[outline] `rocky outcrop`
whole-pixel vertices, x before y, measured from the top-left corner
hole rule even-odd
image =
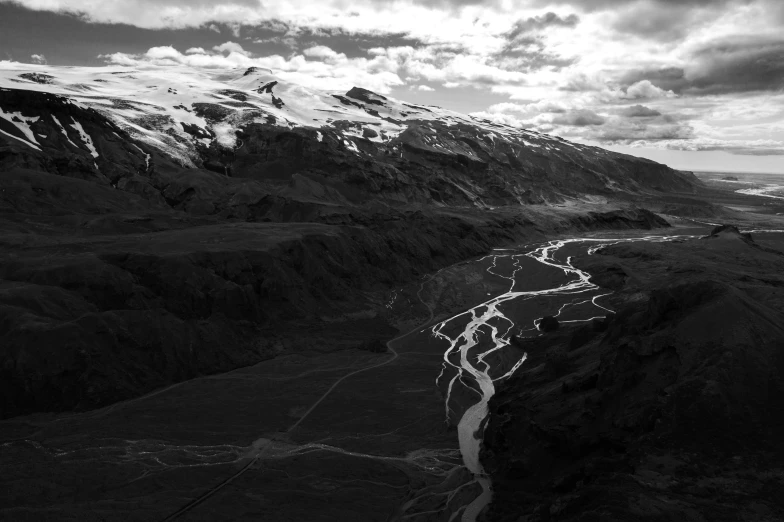
[[[366,89],[358,87],[354,87],[346,93],[346,96],[352,98],[368,103],[376,105],[383,105],[383,102],[387,100],[387,98]]]
[[[720,239],[739,240],[751,245],[755,243],[750,233],[741,233],[737,226],[724,224],[726,225],[719,225],[713,228],[709,234],[709,235],[702,239]]]
[[[552,316],[545,316],[539,321],[538,328],[540,331],[547,332],[552,332],[558,330],[559,326],[559,322],[557,318]]]

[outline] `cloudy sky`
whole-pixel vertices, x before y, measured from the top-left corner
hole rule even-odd
[[[230,68],[258,65],[274,69],[281,78],[317,88],[346,90],[356,85],[416,103],[437,105],[665,162],[679,169],[784,172],[784,0],[367,0],[359,3],[345,0],[22,0],[15,2],[0,1],[0,59],[58,65],[86,65],[151,63]]]

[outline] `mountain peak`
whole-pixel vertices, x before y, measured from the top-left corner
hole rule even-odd
[[[387,98],[372,91],[359,87],[354,86],[346,94],[346,96],[357,100],[376,105],[383,105]]]

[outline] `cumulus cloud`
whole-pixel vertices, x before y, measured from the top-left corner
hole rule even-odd
[[[726,140],[698,137],[693,137],[689,139],[677,139],[671,140],[667,139],[657,140],[642,139],[636,140],[631,139],[615,140],[608,140],[606,145],[624,145],[636,147],[657,148],[685,151],[724,151],[734,154],[750,156],[779,156],[784,155],[784,142],[776,140],[765,139],[751,140]]]
[[[430,92],[435,91],[435,89],[426,85],[421,84],[423,85],[417,85],[417,90],[421,91],[425,91]]]
[[[566,78],[566,81],[560,86],[560,90],[573,92],[596,91],[600,91],[607,88],[607,83],[595,75],[590,75],[583,72],[579,72]]]
[[[677,93],[681,93],[686,86],[685,73],[683,67],[675,66],[665,66],[661,67],[651,68],[645,69],[631,68],[620,75],[619,82],[627,87],[641,82],[646,81],[659,88]]]
[[[784,85],[784,33],[776,35],[749,36],[745,35],[713,39],[703,42],[686,50],[685,65],[645,69],[629,70],[620,80],[625,83],[636,82],[628,88],[645,81],[658,88],[694,95],[702,95],[762,91],[780,91]]]
[[[689,121],[689,117],[679,117],[663,114],[658,110],[639,104],[613,109],[614,113],[603,113],[589,108],[573,106],[578,99],[571,102],[543,101],[525,104],[505,103],[494,104],[485,111],[474,113],[475,116],[488,118],[493,121],[555,134],[574,139],[580,139],[611,144],[637,145],[643,141],[647,143],[662,140],[690,140],[696,136],[695,129]]]
[[[645,117],[652,117],[661,116],[661,112],[642,105],[637,104],[632,106],[626,107],[619,112],[624,116],[632,118]]]
[[[610,141],[616,143],[624,143],[628,144],[640,140],[686,140],[694,138],[694,129],[687,124],[679,123],[644,123],[627,119],[613,118],[596,133],[590,136],[591,139],[599,141]]]
[[[33,63],[42,64],[47,64],[47,60],[43,54],[32,54],[31,57],[30,57]]]
[[[667,91],[654,85],[648,80],[642,80],[627,87],[625,92],[620,98],[637,99],[654,99],[666,97],[672,97],[676,95],[671,91]]]
[[[435,83],[442,83],[444,87],[451,88],[463,85],[471,85],[485,88],[496,85],[521,85],[525,83],[525,73],[501,68],[494,64],[489,57],[474,53],[464,52],[452,46],[433,45],[420,47],[404,46],[381,48],[372,48],[368,52],[373,58],[372,68],[395,70],[405,77],[415,81],[422,80]]]
[[[282,79],[292,81],[307,87],[322,89],[346,90],[357,84],[381,93],[389,93],[392,87],[405,84],[394,70],[382,59],[348,59],[344,54],[336,53],[330,49],[310,48],[308,54],[297,54],[287,57],[277,55],[257,57],[235,42],[225,42],[209,51],[199,48],[183,54],[171,46],[160,46],[151,48],[141,54],[115,53],[99,56],[109,63],[127,66],[147,64],[162,65],[176,65],[201,68],[223,68],[230,69],[255,66],[272,70]]]
[[[345,59],[346,55],[342,53],[338,53],[326,46],[320,45],[321,46],[316,46],[303,50],[303,54],[308,57],[318,59],[322,59],[326,61],[335,61]]]
[[[583,102],[590,100],[597,104],[610,103],[615,103],[626,100],[651,100],[678,97],[674,92],[660,88],[647,79],[641,80],[626,86],[622,86],[617,82],[603,78],[598,75],[589,75],[581,73],[567,79],[564,84],[560,86],[558,90],[573,93],[581,93]]]
[[[503,41],[502,48],[493,55],[493,63],[506,70],[530,71],[540,70],[545,68],[560,69],[573,64],[578,60],[578,56],[565,56],[547,49],[547,38],[551,35],[553,30],[560,28],[574,28],[579,22],[579,16],[572,14],[563,17],[551,11],[546,14],[520,19],[513,23],[512,27],[499,35]]]
[[[243,49],[243,47],[238,43],[229,41],[222,44],[213,47],[212,49],[217,52],[226,53],[237,53],[245,56],[249,56],[249,53]]]

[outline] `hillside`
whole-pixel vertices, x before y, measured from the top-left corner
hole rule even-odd
[[[255,180],[267,194],[291,193],[338,205],[372,198],[398,205],[422,203],[440,205],[486,207],[551,202],[592,194],[646,193],[655,190],[690,191],[697,182],[695,177],[653,162],[574,143],[559,138],[478,119],[436,107],[411,105],[356,87],[345,93],[317,92],[276,79],[265,70],[207,71],[173,67],[118,68],[47,67],[5,63],[0,69],[0,143],[5,143],[1,168],[34,168],[109,184],[159,202],[168,176],[186,169],[205,169],[238,180]],[[226,207],[199,209],[211,214]]]
[[[702,238],[674,243],[636,243],[609,245],[590,256],[577,257],[576,265],[591,272],[591,280],[611,293],[607,303],[619,313],[589,323],[563,324],[559,330],[526,341],[527,365],[503,386],[491,401],[483,457],[497,492],[489,518],[493,520],[562,521],[756,520],[782,521],[784,506],[780,493],[784,480],[782,403],[784,352],[782,273],[784,262],[781,234],[740,234],[736,227],[722,226]]]
[[[275,80],[266,70],[204,71],[174,67],[120,68],[46,67],[3,62],[0,66],[0,320],[3,399],[1,418],[28,412],[93,408],[200,375],[226,371],[321,342],[328,351],[375,339],[375,332],[389,329],[380,306],[392,288],[495,247],[568,230],[667,226],[665,221],[625,203],[624,199],[666,191],[691,192],[698,183],[694,177],[659,164],[469,117],[439,108],[409,105],[356,87],[343,94],[316,92]],[[359,316],[371,321],[347,335]]]

